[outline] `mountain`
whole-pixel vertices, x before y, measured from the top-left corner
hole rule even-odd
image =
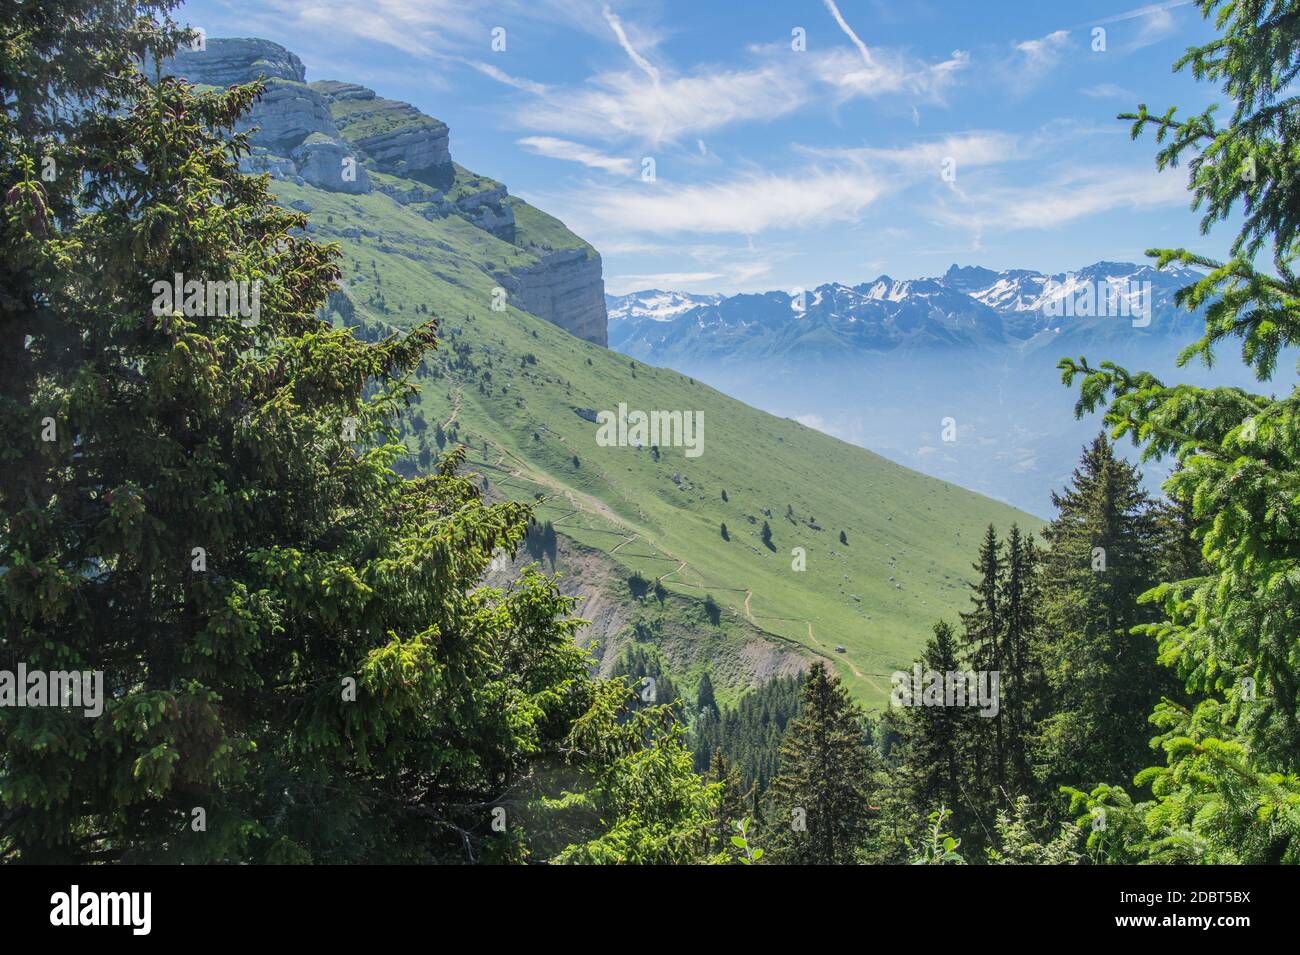
[[[605,299],[610,323],[643,319],[658,321],[667,321],[697,306],[715,304],[723,298],[719,295],[694,295],[686,293],[651,289],[618,297],[606,295]]]
[[[1203,331],[1203,316],[1177,307],[1175,293],[1200,277],[1192,271],[1104,261],[1062,274],[953,265],[941,276],[898,281],[885,275],[857,285],[830,283],[803,292],[777,291],[707,297],[662,291],[607,297],[611,347],[639,360],[661,362],[774,414],[792,418],[924,472],[1045,517],[1051,514],[1051,492],[1066,484],[1080,448],[1104,427],[1099,415],[1074,417],[1075,392],[1062,386],[1056,362],[1066,354],[1151,371],[1171,383],[1207,384],[1210,372],[1197,364],[1178,368],[1175,356]],[[1251,388],[1254,378],[1231,351],[1218,353],[1214,382]],[[628,305],[646,300],[686,302],[705,298],[695,306],[654,317]],[[1144,465],[1149,491],[1158,491],[1166,467],[1158,462]]]
[[[504,185],[455,162],[455,126],[351,83],[308,80],[297,56],[265,40],[208,40],[206,51],[182,55],[169,69],[213,86],[269,76],[271,88],[248,123],[256,149],[247,166],[270,173],[279,202],[308,214],[310,235],[339,245],[344,282],[325,310],[331,320],[371,339],[398,333],[436,316],[441,342],[414,376],[420,391],[401,436],[410,453],[399,465],[409,475],[430,469],[457,442],[466,448],[466,466],[488,498],[535,501],[537,520],[555,527],[554,545],[541,533],[513,559],[504,554],[486,582],[506,587],[521,563],[539,559],[579,601],[576,613],[593,622],[579,636],[610,673],[633,644],[657,655],[677,683],[690,689],[707,669],[724,703],[773,675],[801,670],[815,657],[828,660],[860,700],[883,705],[892,671],[909,667],[936,619],[966,608],[969,564],[985,525],[1039,527],[1031,515],[919,473],[794,421],[764,413],[677,371],[650,366],[603,347],[605,319],[598,254],[554,218],[510,195]],[[610,446],[599,440],[598,412],[620,407],[693,414],[700,455],[672,440]],[[639,308],[674,308],[652,296]],[[771,528],[771,548],[761,538],[765,522]]]
[[[250,133],[253,152],[240,163],[244,171],[330,192],[364,195],[380,192],[432,222],[455,217],[510,246],[502,261],[483,259],[482,264],[520,307],[589,341],[605,345],[607,332],[600,254],[557,221],[509,193],[504,185],[468,171],[451,160],[448,125],[402,102],[382,98],[364,86],[333,81],[306,82],[306,71],[299,57],[267,39],[212,39],[203,51],[181,50],[166,71],[200,85],[221,86],[263,78],[267,88],[262,98],[236,128]]]
[[[942,277],[899,280],[884,275],[856,286],[828,283],[808,291],[709,296],[653,291],[606,297],[607,311],[620,317],[611,327],[611,347],[643,360],[668,362],[725,358],[730,361],[851,357],[859,353],[917,349],[1010,350],[1020,352],[1072,342],[1092,342],[1126,336],[1163,340],[1198,326],[1198,319],[1176,307],[1174,293],[1200,276],[1186,269],[1158,270],[1129,263],[1100,262],[1077,271],[1052,275],[1023,269],[999,271],[953,265]],[[645,302],[673,302],[673,309],[650,309]]]

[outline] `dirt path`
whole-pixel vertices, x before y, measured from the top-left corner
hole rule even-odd
[[[661,582],[667,578],[676,574],[687,566],[687,562],[683,560],[675,569],[664,574],[657,578],[657,582]]]

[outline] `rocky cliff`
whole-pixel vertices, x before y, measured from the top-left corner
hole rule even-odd
[[[249,132],[253,153],[240,162],[246,172],[261,173],[335,192],[367,194],[378,190],[429,219],[456,216],[529,254],[530,262],[499,272],[491,260],[480,264],[505,288],[511,303],[592,342],[607,345],[607,324],[601,258],[595,250],[556,220],[508,193],[505,185],[462,168],[451,159],[448,125],[403,102],[387,99],[361,85],[330,80],[306,83],[306,70],[298,56],[271,41],[253,38],[209,38],[203,51],[182,50],[167,66],[167,71],[197,84],[222,87],[263,78],[267,90],[238,129]]]

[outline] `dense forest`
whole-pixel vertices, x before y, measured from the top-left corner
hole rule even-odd
[[[104,670],[109,699],[99,720],[59,707],[0,707],[0,860],[31,862],[477,862],[793,864],[1300,863],[1300,397],[1166,383],[1095,356],[1061,360],[1063,385],[1078,389],[1078,413],[1103,411],[1107,431],[1085,448],[1041,538],[992,526],[972,558],[969,611],[942,621],[883,713],[866,713],[821,661],[720,706],[709,673],[675,681],[655,654],[630,649],[605,680],[572,637],[581,624],[553,576],[556,531],[522,502],[490,502],[441,428],[419,474],[403,468],[402,419],[424,356],[440,345],[436,319],[400,336],[356,335],[326,317],[340,274],[337,250],[311,240],[303,213],[276,205],[267,179],[239,173],[249,140],[233,128],[259,93],[255,86],[203,90],[150,70],[187,38],[168,16],[172,0],[55,0],[4,6],[0,300],[0,656],[5,667]],[[1159,165],[1185,168],[1206,230],[1240,217],[1231,259],[1220,263],[1180,248],[1151,250],[1155,262],[1198,268],[1205,277],[1180,293],[1187,307],[1207,305],[1205,330],[1180,359],[1211,364],[1216,348],[1238,348],[1261,382],[1275,384],[1300,337],[1300,156],[1296,151],[1300,2],[1197,0],[1221,36],[1181,57],[1175,68],[1222,91],[1227,111],[1126,113],[1135,140],[1154,133]],[[156,278],[180,274],[262,282],[256,319],[152,308]],[[1115,446],[1123,440],[1176,467],[1156,498]],[[504,589],[480,586],[495,553],[524,551],[539,562]]]

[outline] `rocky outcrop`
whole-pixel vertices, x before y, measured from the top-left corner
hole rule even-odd
[[[195,83],[218,86],[247,83],[263,77],[265,85],[263,94],[250,113],[236,125],[237,131],[248,132],[256,152],[240,160],[242,170],[253,173],[270,172],[273,176],[311,184],[323,189],[351,193],[371,192],[369,176],[353,148],[341,136],[325,98],[305,82],[305,69],[298,57],[277,44],[261,39],[213,39],[209,39],[203,51],[181,50],[167,66],[167,71]]]
[[[241,169],[332,191],[363,194],[377,189],[431,221],[453,215],[536,257],[532,264],[493,274],[508,293],[510,303],[589,341],[607,346],[607,318],[600,256],[558,222],[510,196],[504,185],[461,168],[451,160],[448,125],[403,102],[384,98],[362,85],[328,80],[308,83],[301,59],[281,46],[268,40],[209,38],[203,51],[182,50],[166,65],[166,71],[195,83],[223,87],[263,79],[266,91],[237,129],[248,133],[253,152],[241,159]]]
[[[607,317],[600,255],[587,248],[559,250],[542,255],[537,265],[513,270],[500,278],[512,304],[562,327],[574,335],[607,347]]]
[[[206,48],[200,52],[185,48],[178,50],[167,71],[195,83],[223,87],[250,82],[260,75],[303,83],[305,79],[305,67],[297,56],[275,42],[257,38],[214,38],[206,41]]]
[[[379,97],[374,91],[360,85],[333,81],[320,81],[310,85],[330,105],[333,118],[343,136],[381,172],[426,183],[444,190],[450,187],[455,176],[449,149],[449,130],[445,123],[426,115],[407,103]]]
[[[508,242],[515,242],[516,224],[513,207],[509,204],[506,187],[496,183],[493,187],[481,191],[465,193],[457,197],[453,204],[456,212],[476,226]]]

